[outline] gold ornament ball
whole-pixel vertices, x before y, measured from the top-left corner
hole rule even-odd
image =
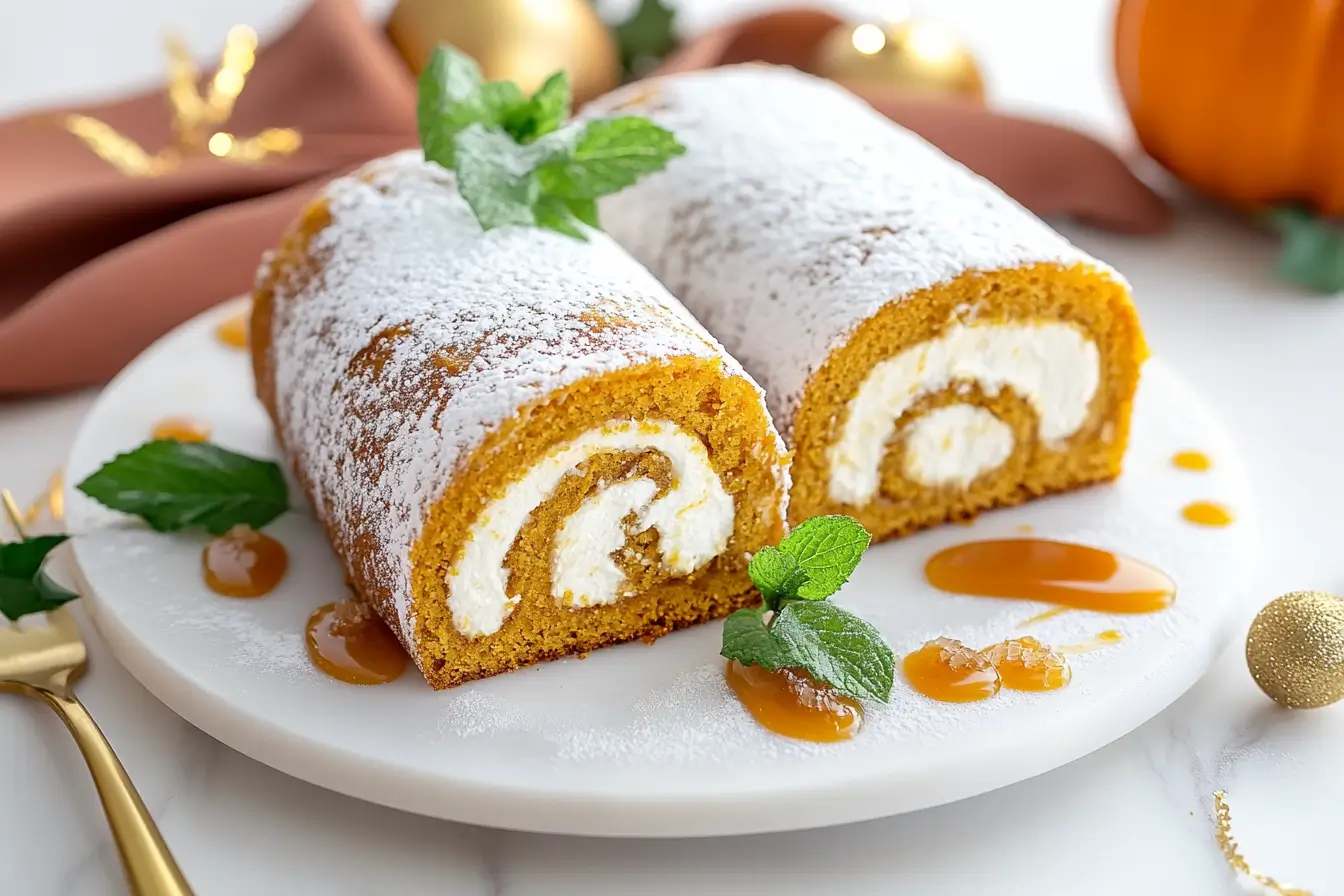
[[[568,71],[576,105],[608,91],[619,84],[620,61],[612,33],[595,12],[590,0],[400,0],[389,18],[387,32],[396,49],[418,75],[439,43],[449,44],[476,59],[488,80],[514,80],[529,95],[557,70]]]
[[[905,19],[897,22],[848,24],[837,26],[820,44],[814,62],[814,72],[852,89],[890,88],[931,95],[964,97],[979,101],[983,99],[983,80],[973,54],[947,30],[936,23],[917,19]]]
[[[1300,591],[1286,594],[1266,604],[1252,623],[1246,640],[1246,657],[1252,676],[1263,691],[1276,702],[1291,708],[1314,708],[1330,705],[1344,698],[1344,599],[1324,592]]]

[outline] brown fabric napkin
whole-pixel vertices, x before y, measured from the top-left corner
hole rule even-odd
[[[380,31],[363,20],[354,0],[316,0],[291,29],[260,51],[226,129],[246,136],[270,127],[296,128],[304,140],[298,154],[248,166],[200,156],[159,177],[132,177],[120,172],[59,126],[60,116],[72,111],[102,119],[152,152],[170,142],[170,113],[163,88],[103,106],[81,106],[0,122],[0,396],[66,389],[107,380],[162,333],[220,301],[249,290],[259,258],[325,181],[359,163],[417,143],[415,80]],[[1104,145],[1069,129],[995,113],[975,104],[921,100],[886,92],[865,97],[884,113],[926,137],[1041,215],[1068,215],[1120,231],[1148,232],[1165,224],[1167,209]],[[756,60],[807,67],[815,44],[841,21],[830,13],[795,8],[744,19],[696,37],[666,61],[661,73]]]
[[[1095,139],[1070,128],[998,112],[972,101],[920,98],[894,90],[861,92],[861,96],[883,114],[924,137],[969,168],[985,177],[1041,217],[1070,217],[1089,224],[1120,232],[1151,233],[1165,229],[1171,215],[1167,203],[1135,176],[1115,152]],[[828,11],[795,7],[731,22],[690,41],[665,61],[655,75],[754,61],[786,65],[808,71],[821,40],[845,21]]]
[[[288,31],[261,50],[225,129],[246,136],[270,127],[295,127],[304,140],[297,154],[247,166],[206,156],[187,158],[178,169],[152,178],[124,175],[60,126],[61,115],[77,112],[99,118],[152,152],[169,143],[171,118],[163,88],[103,106],[80,106],[0,122],[0,394],[56,390],[105,380],[165,331],[216,303],[249,289],[262,251],[273,245],[310,196],[331,176],[370,159],[416,143],[414,80],[380,32],[365,22],[354,0],[316,0]]]

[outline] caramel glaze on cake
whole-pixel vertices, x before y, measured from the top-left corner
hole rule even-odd
[[[436,689],[537,662],[636,638],[649,638],[729,613],[758,599],[745,572],[750,553],[781,538],[787,489],[784,451],[756,384],[651,276],[599,232],[585,242],[537,229],[506,228],[482,234],[447,173],[408,151],[334,183],[306,212],[262,269],[254,298],[251,338],[258,394],[272,415],[278,436],[356,592],[375,605]]]
[[[665,171],[601,202],[606,230],[662,281],[766,389],[773,418],[794,452],[789,518],[794,524],[819,513],[847,513],[881,538],[1118,476],[1125,453],[1132,401],[1147,348],[1123,277],[1074,247],[991,185],[832,83],[785,68],[747,64],[673,75],[617,91],[584,109],[588,115],[640,114],[670,128],[688,148]]]

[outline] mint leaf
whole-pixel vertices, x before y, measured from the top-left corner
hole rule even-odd
[[[1269,212],[1268,221],[1282,236],[1283,244],[1276,268],[1277,275],[1284,280],[1322,294],[1336,294],[1344,291],[1344,228],[1318,216],[1305,208],[1289,206]]]
[[[15,543],[0,544],[0,614],[14,622],[29,614],[51,611],[79,596],[59,586],[44,573],[43,566],[49,553],[69,538],[65,534],[36,537]]]
[[[561,70],[552,75],[536,92],[531,99],[516,109],[504,123],[505,128],[518,142],[526,144],[559,129],[570,118],[572,103],[572,94],[567,72]]]
[[[515,117],[529,102],[517,85],[511,82],[486,82],[477,63],[470,57],[448,46],[441,45],[435,49],[429,64],[420,76],[417,111],[418,127],[425,158],[451,169],[455,167],[456,141],[461,131],[474,123],[496,126]]]
[[[544,196],[537,200],[534,210],[537,225],[585,241],[587,237],[580,226],[583,222],[574,211],[566,200],[559,197]]]
[[[557,158],[542,165],[538,174],[543,192],[568,198],[594,199],[625,189],[645,175],[662,170],[670,159],[684,153],[685,149],[670,132],[646,119],[634,116],[591,121],[585,126],[567,152],[556,152]]]
[[[484,80],[478,65],[470,57],[443,46],[435,49],[428,64],[419,77],[418,86],[417,122],[421,142],[426,159],[451,168],[453,163],[455,136],[460,127],[455,127],[451,116],[454,109],[478,91]]]
[[[640,0],[639,5],[633,14],[614,28],[624,71],[629,78],[641,77],[658,64],[661,59],[677,47],[678,41],[674,28],[676,12],[661,0]]]
[[[768,633],[784,649],[776,656],[783,660],[782,665],[804,667],[814,679],[827,683],[842,694],[857,699],[888,701],[894,678],[894,655],[877,629],[859,617],[829,602],[811,601],[790,603],[776,616]]]
[[[842,587],[858,564],[871,541],[869,533],[854,519],[841,515],[811,517],[792,531],[779,545],[780,550],[791,555],[806,575],[806,581],[799,585],[793,595],[807,600],[821,600],[833,594]]]
[[[457,137],[457,169],[459,190],[485,231],[508,225],[535,225],[538,218],[533,208],[540,196],[533,170],[536,154],[529,148],[520,146],[503,130],[476,123],[463,130]]]
[[[764,546],[752,558],[748,567],[748,574],[762,595],[767,609],[778,610],[782,601],[796,596],[797,588],[806,581],[806,574],[792,555],[776,547]]]
[[[566,205],[574,216],[583,223],[595,229],[600,229],[597,204],[595,200],[589,199],[567,199]]]
[[[509,225],[544,227],[580,240],[587,239],[584,227],[599,228],[597,198],[633,184],[640,176],[663,168],[668,159],[685,151],[669,132],[642,118],[628,117],[564,126],[573,106],[568,74],[557,71],[528,99],[513,82],[486,82],[477,63],[451,47],[439,46],[419,79],[418,124],[425,158],[457,173],[457,187],[485,231]]]
[[[721,655],[730,660],[736,660],[746,665],[756,665],[771,669],[776,669],[786,665],[794,665],[785,652],[784,645],[774,637],[764,621],[764,611],[760,609],[742,609],[733,613],[725,620],[722,641]]]
[[[220,535],[239,523],[260,528],[288,510],[287,487],[279,465],[228,451],[212,444],[156,440],[115,458],[76,486],[81,492],[110,508],[141,517],[152,529],[166,532],[196,527]]]

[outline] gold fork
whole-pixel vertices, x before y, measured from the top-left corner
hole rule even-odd
[[[72,616],[65,607],[48,613],[46,627],[7,626],[0,617],[0,690],[10,690],[44,700],[61,718],[76,741],[89,768],[119,851],[132,896],[192,896],[191,890],[163,840],[161,834],[107,740],[71,689],[87,668],[87,651]],[[0,489],[0,501],[21,539],[27,538],[22,515],[10,492]]]

